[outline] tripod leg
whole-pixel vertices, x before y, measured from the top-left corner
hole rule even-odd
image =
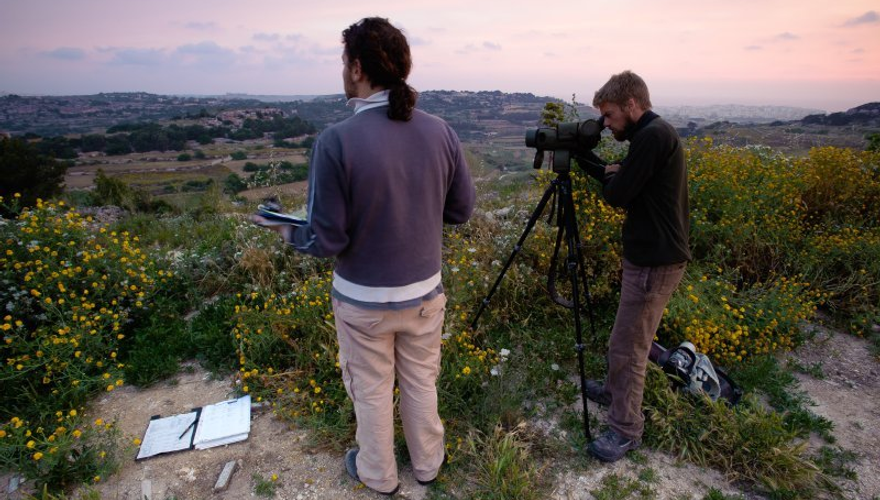
[[[550,297],[553,301],[562,306],[570,309],[573,307],[572,302],[561,295],[556,289],[557,264],[559,260],[559,253],[566,231],[564,218],[565,208],[563,204],[563,196],[557,198],[558,202],[556,208],[558,215],[557,224],[557,234],[553,252],[551,257],[547,275],[547,286]]]
[[[581,280],[586,291],[587,285],[582,267],[582,262],[579,249],[579,236],[574,204],[570,177],[566,175],[560,184],[561,211],[560,216],[562,220],[560,230],[565,232],[567,247],[567,265],[572,291],[572,309],[574,316],[576,342],[583,409],[584,431],[587,441],[592,441],[589,423],[589,415],[587,399],[584,354],[584,347],[580,314],[580,297],[578,281]]]
[[[471,329],[475,330],[479,319],[485,309],[488,305],[491,298],[495,293],[499,285],[512,263],[517,254],[521,251],[524,242],[543,212],[552,195],[556,193],[557,189],[557,180],[553,180],[550,185],[546,188],[540,200],[528,221],[525,229],[516,244],[486,297],[482,300],[479,308],[471,324]]]
[[[583,283],[584,290],[585,302],[591,334],[591,340],[595,347],[596,338],[597,338],[595,331],[595,317],[592,298],[588,281],[586,275],[586,269],[583,256],[583,250],[580,238],[577,236],[575,249],[577,262],[580,275],[581,283]],[[576,222],[574,227],[577,227]],[[572,216],[574,219],[574,214]]]

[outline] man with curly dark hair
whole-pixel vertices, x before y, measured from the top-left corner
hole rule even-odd
[[[342,80],[349,105],[355,108],[353,116],[322,131],[314,145],[310,169],[307,224],[300,226],[276,226],[288,243],[301,252],[321,257],[335,257],[332,295],[342,377],[356,414],[358,447],[347,451],[344,462],[349,475],[377,492],[390,495],[400,487],[394,451],[394,379],[399,387],[399,412],[415,478],[424,485],[435,480],[445,457],[444,429],[439,416],[436,383],[440,367],[440,350],[446,300],[441,281],[441,255],[443,224],[466,223],[474,208],[475,190],[458,137],[445,121],[415,108],[417,94],[406,82],[413,64],[405,35],[384,18],[366,18],[343,30]]]

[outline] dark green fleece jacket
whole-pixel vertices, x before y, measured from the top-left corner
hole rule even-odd
[[[624,257],[633,264],[651,267],[678,263],[692,260],[688,242],[689,226],[689,211],[686,162],[680,138],[672,126],[652,111],[646,111],[632,129],[625,131],[630,144],[627,156],[620,164],[620,170],[604,183],[603,195],[608,204],[626,209],[626,217],[622,232]]]

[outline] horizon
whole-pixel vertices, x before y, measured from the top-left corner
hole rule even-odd
[[[796,107],[833,112],[880,100],[880,23],[877,0],[851,0],[842,5],[816,0],[748,0],[738,2],[684,0],[673,3],[644,0],[590,6],[571,0],[549,6],[511,6],[496,0],[475,3],[458,0],[412,4],[399,0],[390,0],[380,13],[369,11],[349,0],[296,6],[285,0],[263,0],[243,6],[230,0],[174,2],[168,0],[116,2],[105,0],[78,0],[74,2],[0,0],[5,14],[0,23],[0,93],[58,96],[122,92],[144,92],[161,95],[333,95],[341,93],[341,30],[364,16],[381,15],[406,32],[415,61],[409,83],[418,90],[433,90],[521,92],[586,103],[610,75],[630,68],[647,81],[655,106],[743,105]]]
[[[258,94],[238,92],[229,92],[221,94],[182,94],[178,93],[160,94],[139,90],[125,91],[108,91],[91,94],[31,94],[7,92],[0,90],[0,97],[15,95],[23,97],[85,97],[106,94],[136,94],[143,93],[151,95],[203,99],[243,99],[274,98],[270,100],[261,101],[266,104],[307,100],[324,97],[344,96],[342,92],[323,94]],[[653,109],[664,108],[685,108],[689,107],[698,108],[723,107],[727,106],[749,108],[784,108],[801,109],[807,111],[819,111],[829,114],[834,112],[815,107],[778,104],[746,104],[730,102],[713,102],[704,104],[682,103],[664,103],[654,104]],[[559,97],[539,94],[533,92],[521,91],[504,92],[497,89],[471,90],[463,89],[426,89],[417,92],[468,92],[472,93],[487,92],[502,92],[506,94],[531,94],[537,97],[555,98],[565,100]],[[880,100],[862,102],[840,112],[863,105],[880,102]],[[591,107],[590,104],[578,101],[578,105]]]

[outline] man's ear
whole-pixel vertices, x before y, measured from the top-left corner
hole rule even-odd
[[[629,97],[622,109],[626,115],[632,119],[635,119],[636,114],[640,116],[642,111],[641,106],[637,103],[633,97]]]
[[[361,64],[359,59],[355,59],[354,61],[350,63],[349,69],[351,77],[353,82],[358,82],[363,79],[364,75],[362,69]]]

